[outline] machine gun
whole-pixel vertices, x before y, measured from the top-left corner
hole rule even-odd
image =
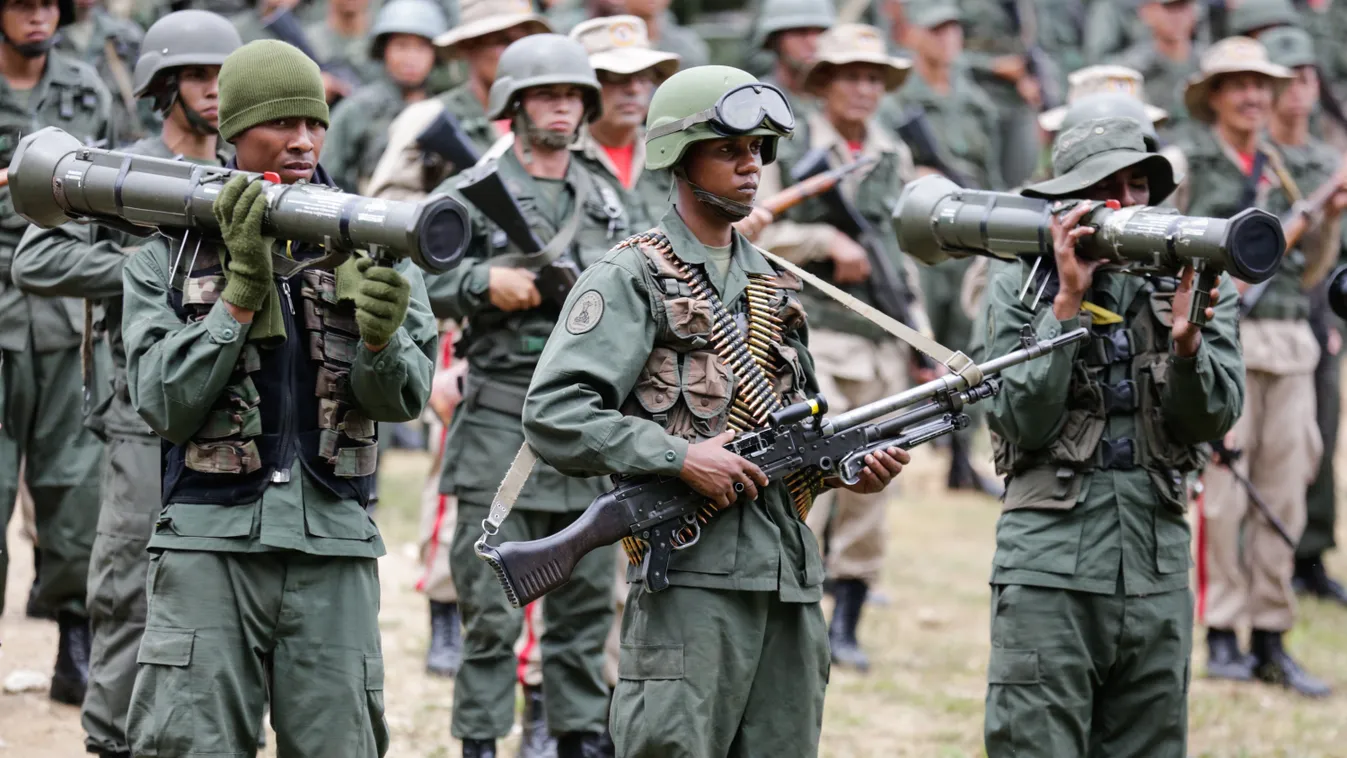
[[[1048,340],[1036,341],[1027,329],[1022,336],[1023,348],[980,365],[980,381],[955,372],[876,402],[826,419],[827,404],[822,396],[781,409],[770,416],[770,425],[740,435],[724,447],[756,464],[771,481],[780,481],[798,472],[813,470],[851,485],[859,480],[866,455],[894,447],[910,449],[968,425],[964,406],[995,396],[1000,390],[1000,372],[1086,338],[1089,330],[1081,328]],[[674,551],[691,548],[700,536],[699,512],[708,500],[677,477],[644,476],[621,480],[614,489],[596,499],[575,522],[553,535],[537,540],[489,546],[486,533],[475,543],[476,554],[492,566],[510,602],[519,608],[566,583],[579,560],[592,551],[631,536],[649,545],[639,570],[648,590],[654,592],[667,588],[669,564]]]
[[[480,159],[470,140],[463,132],[459,122],[446,110],[442,109],[435,118],[416,138],[416,143],[424,150],[438,155],[460,171],[464,170],[475,165]]]
[[[319,59],[299,20],[288,10],[281,10],[263,19],[263,27],[279,39],[297,48],[308,57],[318,63],[321,71],[332,75],[353,89],[359,87],[361,83],[360,78],[353,68],[344,63],[330,63]]]

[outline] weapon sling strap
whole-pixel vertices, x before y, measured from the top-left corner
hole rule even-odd
[[[500,266],[525,268],[536,271],[553,262],[563,254],[576,235],[584,212],[583,206],[588,200],[593,190],[593,184],[588,172],[578,167],[568,173],[566,182],[574,194],[575,200],[573,210],[566,222],[538,253],[530,254],[509,254],[491,258],[491,264]]]
[[[132,81],[124,63],[117,53],[116,45],[113,39],[109,38],[105,42],[104,49],[110,72],[115,80],[118,92],[132,120],[134,128],[138,135],[144,131],[133,93]]]

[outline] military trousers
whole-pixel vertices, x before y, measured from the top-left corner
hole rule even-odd
[[[19,488],[20,462],[26,459],[23,478],[33,499],[41,567],[38,589],[38,602],[52,609],[86,615],[87,577],[99,510],[99,477],[104,445],[84,424],[81,362],[78,348],[45,352],[5,351],[0,369],[3,373],[3,431],[14,443],[0,449],[0,502],[11,508]],[[98,342],[101,361],[107,361],[105,345]],[[0,551],[4,551],[4,536],[0,533]]]
[[[1192,630],[1193,597],[1187,589],[1147,596],[1124,596],[1120,583],[1115,594],[1097,594],[1022,585],[993,586],[990,654],[984,736],[988,758],[1031,758],[1143,756],[1147,758],[1185,758]]]
[[[1296,601],[1291,585],[1295,547],[1287,544],[1253,503],[1244,488],[1222,466],[1209,465],[1204,475],[1203,520],[1198,559],[1203,562],[1205,625],[1230,630],[1247,623],[1262,631],[1288,631],[1294,624]],[[1312,373],[1276,374],[1248,369],[1243,414],[1234,427],[1235,447],[1245,452],[1235,465],[1247,478],[1296,540],[1306,524],[1306,492],[1318,469],[1322,447],[1315,415],[1314,381]]]
[[[1336,546],[1334,533],[1336,525],[1336,478],[1334,466],[1341,410],[1341,353],[1331,354],[1322,341],[1320,358],[1314,374],[1316,417],[1322,443],[1322,453],[1319,467],[1306,495],[1306,524],[1296,550],[1296,558],[1313,559]]]
[[[463,661],[456,677],[451,733],[459,739],[496,739],[506,736],[514,725],[518,658],[514,650],[524,625],[524,612],[511,606],[492,569],[473,552],[488,506],[462,502],[450,557],[464,626]],[[553,734],[572,732],[602,732],[607,716],[609,690],[603,678],[604,643],[613,619],[613,551],[612,547],[592,552],[579,561],[569,582],[543,598],[538,644],[548,727]],[[506,518],[493,542],[540,539],[556,532],[573,522],[581,512],[557,513],[516,509]]]
[[[905,352],[896,342],[875,342],[859,336],[821,329],[811,334],[810,345],[821,393],[828,399],[829,413],[839,413],[901,391],[905,387],[908,373]],[[806,521],[823,546],[827,575],[834,579],[858,579],[868,582],[876,581],[883,566],[886,550],[886,505],[889,497],[888,493],[862,494],[834,488],[816,499]]]
[[[239,553],[167,550],[152,556],[147,583],[148,617],[138,656],[139,669],[126,722],[133,755],[139,758],[183,758],[199,756],[255,756],[264,703],[269,701],[279,758],[377,758],[387,753],[389,736],[384,716],[384,668],[377,620],[380,592],[375,558],[335,558],[291,552]]]
[[[126,717],[137,672],[137,656],[146,619],[146,583],[150,559],[147,547],[161,503],[160,448],[157,437],[113,436],[109,438],[101,482],[101,507],[90,563],[87,603],[92,633],[88,686],[81,716],[87,746],[95,751],[127,752]]]
[[[674,586],[653,594],[639,584],[632,586],[623,617],[619,682],[614,692],[611,725],[617,755],[627,758],[811,758],[818,754],[825,690],[831,668],[826,625],[818,603],[784,603],[775,592],[730,591]]]

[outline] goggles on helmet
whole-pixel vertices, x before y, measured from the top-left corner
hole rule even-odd
[[[716,133],[724,137],[732,137],[745,134],[766,124],[769,129],[786,136],[794,129],[795,121],[793,112],[786,97],[778,87],[765,82],[751,82],[737,86],[721,96],[713,107],[672,122],[652,128],[647,135],[648,140],[683,131],[697,124],[705,123]]]

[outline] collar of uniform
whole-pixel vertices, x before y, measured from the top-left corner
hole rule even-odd
[[[1267,157],[1263,167],[1263,180],[1267,181],[1270,187],[1280,189],[1282,184],[1272,163],[1280,160],[1280,153],[1265,136],[1259,135],[1256,150],[1266,153]],[[1215,127],[1211,126],[1208,131],[1215,144],[1224,156],[1243,173],[1243,165],[1236,150],[1221,138]]]
[[[457,118],[462,128],[469,130],[469,122],[480,120],[485,123],[487,119],[484,105],[477,98],[466,82],[449,90],[441,96],[445,109]]]
[[[595,162],[603,167],[615,182],[618,177],[618,173],[606,150],[592,135],[587,126],[582,126],[580,136],[572,146],[572,150],[578,153],[587,159]],[[646,150],[645,146],[644,129],[639,129],[634,146],[631,176],[632,187],[636,186],[641,176],[645,162]],[[625,190],[630,188],[620,187]]]
[[[677,211],[676,207],[671,207],[661,219],[658,226],[670,240],[675,256],[686,263],[704,265],[707,260],[705,247],[693,234]],[[738,263],[743,270],[751,274],[775,275],[776,272],[756,247],[735,230],[732,234],[732,260]]]

